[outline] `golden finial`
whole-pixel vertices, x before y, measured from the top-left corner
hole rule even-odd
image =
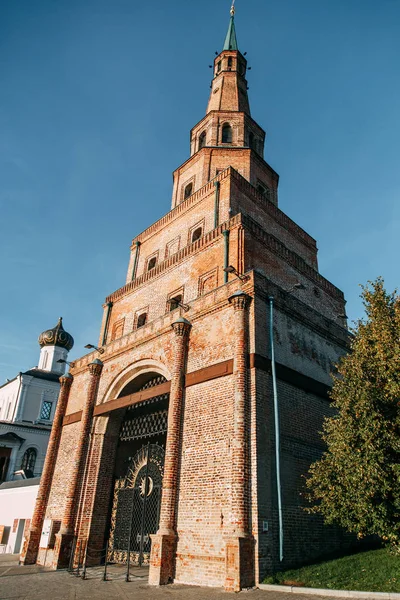
[[[230,13],[232,17],[235,15],[235,0],[232,0],[232,4],[231,8]]]

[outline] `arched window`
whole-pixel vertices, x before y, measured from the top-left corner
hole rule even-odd
[[[193,183],[189,183],[185,188],[184,193],[184,199],[186,199],[192,195],[193,189]]]
[[[149,271],[155,267],[156,266],[157,258],[155,257],[153,257],[149,260],[147,270]]]
[[[147,313],[141,313],[143,314],[139,315],[137,322],[137,329],[141,328],[142,327],[146,324],[147,320]]]
[[[206,146],[206,133],[205,131],[200,135],[199,140],[199,150]]]
[[[225,123],[222,128],[222,143],[232,144],[232,129],[229,123]]]
[[[231,70],[233,65],[233,61],[232,57],[229,57],[228,60],[228,69]]]
[[[35,448],[28,448],[24,454],[21,464],[21,470],[23,470],[28,478],[34,476],[34,470],[37,456],[37,452]]]
[[[200,227],[196,229],[192,234],[191,242],[193,243],[202,237],[202,228]]]

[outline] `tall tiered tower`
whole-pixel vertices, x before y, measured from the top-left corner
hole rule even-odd
[[[343,294],[318,272],[316,241],[278,208],[278,175],[263,159],[265,133],[251,117],[246,83],[246,60],[238,48],[233,9],[222,53],[215,60],[212,87],[206,115],[191,131],[191,157],[175,171],[171,210],[133,240],[126,284],[106,299],[99,343],[102,354],[92,353],[76,361],[68,378],[61,378],[62,389],[51,440],[53,451],[46,462],[38,502],[22,559],[60,567],[68,563],[73,548],[76,557],[90,547],[89,562],[109,539],[109,560],[150,566],[149,583],[162,585],[171,581],[221,586],[230,591],[254,585],[275,567],[293,565],[334,549],[342,540],[338,531],[325,535],[321,521],[302,511],[302,476],[322,449],[319,433],[324,415],[329,414],[330,371],[347,346]],[[40,534],[44,517],[57,524],[59,531],[46,547],[40,547]]]

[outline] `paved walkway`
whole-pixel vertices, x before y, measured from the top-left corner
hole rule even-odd
[[[241,598],[251,600],[318,600],[319,597],[257,590],[244,591],[237,595],[229,594],[218,589],[176,585],[157,587],[151,587],[147,585],[147,573],[145,569],[132,569],[132,580],[129,584],[125,580],[125,570],[118,567],[110,567],[108,574],[110,581],[102,582],[103,568],[87,569],[88,580],[83,580],[65,571],[54,571],[34,566],[18,567],[18,557],[3,555],[0,559],[0,600],[124,600],[227,600],[227,598]]]

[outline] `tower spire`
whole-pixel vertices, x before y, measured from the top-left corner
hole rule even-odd
[[[235,15],[235,0],[233,0],[230,12],[231,16],[228,30],[223,49],[223,51],[227,50],[231,50],[238,51],[238,44],[237,39],[234,19]]]

